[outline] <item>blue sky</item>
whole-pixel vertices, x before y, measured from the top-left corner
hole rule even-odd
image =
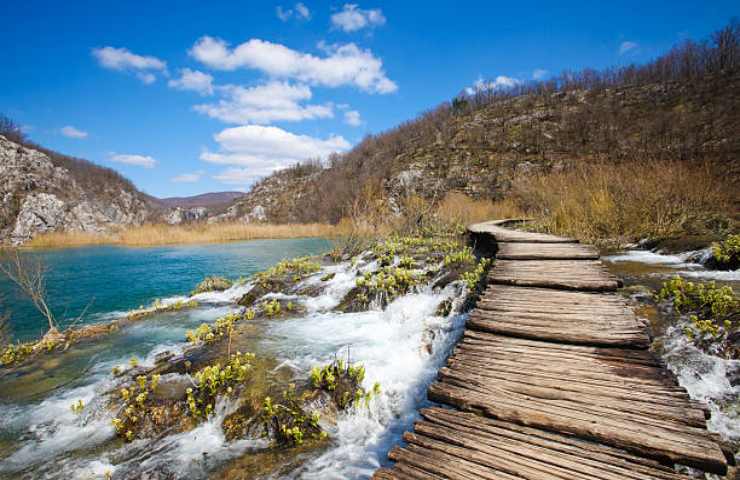
[[[499,85],[584,67],[602,67],[649,60],[684,38],[701,39],[740,14],[740,4],[731,1],[601,2],[399,2],[346,4],[342,2],[228,2],[40,1],[6,2],[0,14],[0,111],[22,124],[34,142],[117,169],[148,193],[159,196],[189,195],[211,191],[245,189],[258,177],[302,158],[350,148],[366,135],[390,128],[474,85],[477,79],[498,80]]]

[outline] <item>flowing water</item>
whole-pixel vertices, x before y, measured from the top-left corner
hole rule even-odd
[[[267,445],[263,439],[226,440],[220,422],[236,406],[225,401],[216,404],[216,414],[193,430],[125,444],[117,438],[111,424],[112,414],[103,403],[104,394],[119,385],[110,370],[136,357],[141,365],[153,365],[161,352],[181,352],[185,347],[185,332],[236,309],[235,301],[253,286],[248,280],[225,291],[194,295],[198,308],[155,315],[98,340],[82,343],[62,354],[51,355],[12,376],[0,377],[0,478],[123,478],[164,468],[178,478],[229,478],[229,467],[244,474],[250,459],[258,458]],[[425,390],[463,330],[465,316],[454,312],[440,317],[436,309],[446,300],[459,303],[465,295],[465,285],[455,281],[442,289],[431,289],[432,281],[386,305],[355,314],[332,311],[354,285],[358,274],[378,268],[377,262],[361,259],[328,266],[303,281],[305,288],[322,283],[321,294],[311,297],[293,296],[292,300],[305,306],[305,313],[292,318],[256,320],[255,334],[242,345],[258,355],[275,359],[276,371],[288,370],[293,379],[307,379],[311,367],[346,355],[367,368],[363,386],[368,389],[377,381],[383,389],[366,408],[351,409],[339,414],[335,422],[325,426],[331,436],[328,447],[301,453],[298,462],[280,476],[313,479],[368,478],[385,460],[388,450],[413,423],[418,407],[426,402]],[[49,294],[69,309],[72,318],[87,305],[85,298],[96,297],[86,321],[108,320],[159,297],[169,301],[184,297],[205,275],[218,274],[233,278],[249,275],[282,259],[327,250],[328,243],[322,240],[254,241],[225,245],[130,249],[103,247],[42,253],[53,268],[49,278]],[[21,299],[10,299],[14,312],[26,312],[23,322],[14,317],[13,329],[17,338],[28,338],[43,328],[43,320],[33,315]],[[81,399],[85,408],[79,415],[70,406]],[[335,275],[328,281],[320,279],[331,272]]]
[[[650,320],[651,329],[656,338],[652,347],[663,360],[692,398],[707,404],[712,412],[707,426],[710,430],[719,434],[734,445],[736,452],[740,453],[740,361],[721,358],[704,352],[693,345],[682,332],[687,319],[674,316],[667,305],[654,305],[646,291],[634,287],[646,286],[654,290],[660,288],[662,282],[677,275],[693,281],[714,281],[719,285],[727,285],[740,295],[740,271],[718,271],[705,269],[702,263],[711,254],[709,250],[689,252],[676,255],[669,255],[639,250],[631,250],[603,257],[611,271],[625,280],[625,285],[635,291],[633,298],[643,305],[636,311]]]

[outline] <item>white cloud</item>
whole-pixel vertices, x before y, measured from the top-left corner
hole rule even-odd
[[[466,88],[466,93],[469,95],[473,95],[480,92],[503,90],[509,89],[521,84],[521,80],[501,75],[496,77],[493,81],[486,81],[480,78],[470,87]]]
[[[225,184],[233,184],[238,185],[250,183],[254,181],[257,178],[249,168],[229,168],[212,177],[212,178]]]
[[[310,20],[311,16],[310,11],[307,6],[300,2],[295,4],[294,9],[287,9],[280,6],[276,7],[276,15],[281,21],[286,22],[293,17],[300,20]]]
[[[204,162],[241,167],[237,169],[230,169],[215,178],[225,182],[228,177],[243,182],[267,175],[296,163],[313,158],[324,158],[334,152],[340,152],[349,149],[351,145],[342,136],[331,136],[326,139],[321,139],[305,135],[298,135],[273,126],[248,125],[226,129],[215,135],[214,139],[220,146],[220,152],[203,151],[200,157]]]
[[[618,48],[618,53],[620,56],[628,53],[635,50],[639,47],[639,44],[635,42],[631,41],[625,41],[620,44],[619,50]]]
[[[307,20],[310,19],[311,15],[310,11],[304,4],[299,2],[295,6],[296,15],[299,17]]]
[[[367,92],[386,94],[396,91],[398,86],[387,77],[383,69],[382,60],[374,56],[371,51],[361,49],[353,43],[342,45],[320,45],[327,55],[323,58],[293,50],[283,45],[257,39],[252,39],[231,49],[225,41],[205,35],[197,41],[189,52],[195,59],[212,68],[223,70],[234,70],[240,68],[257,69],[275,78],[288,78],[315,85],[334,87],[345,85],[353,85]]]
[[[359,112],[355,110],[344,111],[344,120],[348,125],[355,126],[360,126],[362,123],[361,117]]]
[[[191,173],[184,173],[171,178],[171,181],[177,183],[193,183],[198,182],[205,173],[203,170],[199,170],[199,171]]]
[[[277,121],[299,121],[320,118],[330,118],[334,116],[331,104],[320,105],[316,104],[302,105],[298,102],[307,101],[312,97],[311,89],[305,85],[293,85],[286,82],[273,81],[253,87],[247,87],[228,85],[216,88],[223,98],[217,103],[195,105],[194,110],[227,123],[242,124],[246,123],[267,124]]]
[[[386,19],[380,9],[375,9],[365,10],[361,9],[355,4],[345,4],[340,12],[336,13],[331,16],[331,22],[334,27],[339,28],[346,32],[351,32],[366,28],[373,28],[385,24]]]
[[[119,71],[129,71],[136,72],[136,76],[145,84],[151,84],[156,80],[156,76],[150,71],[159,71],[166,75],[167,63],[153,56],[144,56],[135,54],[124,48],[116,48],[107,46],[100,48],[96,48],[92,50],[92,54],[98,61],[101,66],[108,69]]]
[[[70,138],[79,139],[83,139],[88,137],[88,132],[78,129],[72,126],[68,125],[60,129],[60,133],[66,137]]]
[[[147,168],[152,168],[158,163],[153,157],[149,156],[138,155],[132,154],[117,154],[113,153],[109,155],[109,160],[113,162],[142,167]]]
[[[181,75],[179,79],[170,79],[167,86],[180,90],[185,90],[194,91],[204,96],[213,94],[214,90],[213,82],[213,78],[211,75],[195,70],[185,68],[180,70]]]
[[[549,74],[549,71],[544,69],[535,69],[532,74],[532,78],[536,80],[542,80],[546,78]]]
[[[139,80],[146,85],[150,85],[156,81],[156,77],[154,74],[147,72],[140,72],[136,74],[136,75]]]
[[[276,14],[279,19],[284,22],[288,21],[292,15],[293,11],[289,9],[285,10],[282,6],[277,6],[276,9]]]

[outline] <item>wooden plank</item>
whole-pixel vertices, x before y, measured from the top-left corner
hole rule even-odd
[[[510,242],[506,243],[501,243],[496,254],[496,258],[502,260],[595,260],[599,258],[599,252],[594,248],[586,245],[567,243],[553,243],[549,244],[537,243]]]
[[[485,222],[471,225],[467,228],[471,233],[478,234],[486,234],[490,235],[498,242],[515,242],[538,243],[578,243],[578,240],[571,238],[560,237],[553,235],[530,232],[519,231],[505,228],[494,222]]]
[[[608,414],[595,414],[575,406],[570,407],[561,403],[543,401],[495,387],[482,390],[467,379],[464,386],[443,382],[436,382],[431,385],[428,392],[430,400],[453,405],[463,410],[483,412],[486,416],[548,430],[568,433],[634,452],[640,455],[680,463],[713,473],[725,474],[727,467],[724,455],[715,442],[707,436],[694,431],[678,432],[653,423],[641,424],[626,418],[621,418]]]
[[[496,284],[511,285],[526,287],[537,287],[567,290],[592,291],[598,292],[615,291],[622,284],[617,278],[609,274],[600,261],[575,261],[553,260],[540,261],[536,260],[523,262],[517,261],[504,260],[497,262],[489,275],[489,282]]]

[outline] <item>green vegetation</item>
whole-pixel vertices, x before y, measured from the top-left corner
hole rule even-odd
[[[229,280],[222,277],[213,276],[209,276],[199,283],[193,291],[192,294],[193,295],[206,292],[215,291],[222,291],[229,288],[234,284]]]
[[[255,275],[255,279],[258,284],[264,288],[268,288],[272,280],[278,277],[290,276],[294,282],[300,281],[304,277],[319,271],[321,267],[319,263],[311,260],[310,257],[301,257],[293,259],[281,261],[269,269]]]
[[[665,283],[657,295],[658,300],[671,300],[676,313],[688,316],[689,324],[684,328],[684,332],[688,339],[704,350],[731,358],[737,358],[740,353],[730,340],[730,336],[736,333],[740,326],[740,302],[735,296],[731,287],[727,286],[719,287],[713,282],[707,283],[694,283],[677,276]]]
[[[492,263],[491,259],[487,258],[482,258],[477,263],[475,270],[463,272],[460,277],[471,291],[476,291],[484,278],[488,270]]]
[[[281,306],[280,302],[276,299],[271,299],[273,300],[268,300],[263,303],[262,306],[264,312],[267,317],[272,317],[280,315],[281,311]]]
[[[195,300],[179,300],[172,303],[166,304],[159,299],[155,299],[153,303],[148,307],[141,306],[137,309],[127,313],[127,320],[131,321],[135,321],[154,314],[159,313],[179,311],[188,308],[196,308],[200,304]]]
[[[265,397],[260,417],[263,425],[265,435],[272,433],[274,439],[277,444],[283,446],[298,446],[303,444],[305,438],[324,439],[328,435],[319,427],[320,413],[315,411],[308,413],[303,409],[309,393],[305,391],[303,395],[297,395],[294,383],[290,385],[283,393],[283,397],[281,403],[274,403],[271,397]]]
[[[251,320],[255,318],[255,311],[252,309],[248,309],[240,313],[230,313],[217,319],[212,326],[206,323],[202,323],[199,327],[194,330],[188,330],[186,333],[186,340],[191,343],[196,343],[200,342],[211,343],[229,336],[233,331],[234,324],[242,319]]]
[[[217,397],[221,395],[231,395],[236,387],[247,380],[255,358],[254,354],[237,352],[230,357],[228,361],[223,367],[218,363],[204,367],[193,375],[197,386],[186,389],[188,409],[192,417],[198,419],[206,418],[213,413]]]
[[[150,396],[157,388],[160,376],[156,374],[151,376],[141,375],[135,378],[137,380],[126,387],[121,388],[118,392],[122,405],[118,414],[112,421],[114,427],[118,436],[119,436],[130,442],[134,440],[142,429],[146,421],[156,421],[161,412],[154,404],[151,400]]]
[[[33,343],[18,343],[16,344],[10,344],[6,346],[0,358],[0,366],[7,367],[20,363],[34,352]]]
[[[363,399],[366,407],[373,396],[380,394],[380,384],[376,382],[371,390],[367,391],[361,386],[365,376],[365,366],[347,363],[346,368],[343,360],[338,360],[330,364],[320,367],[315,367],[311,370],[310,379],[313,387],[327,392],[331,394],[337,406],[342,410],[352,406],[358,407]]]
[[[734,235],[729,235],[724,241],[712,244],[712,249],[713,259],[718,268],[732,270],[740,268],[740,234],[736,234]]]

